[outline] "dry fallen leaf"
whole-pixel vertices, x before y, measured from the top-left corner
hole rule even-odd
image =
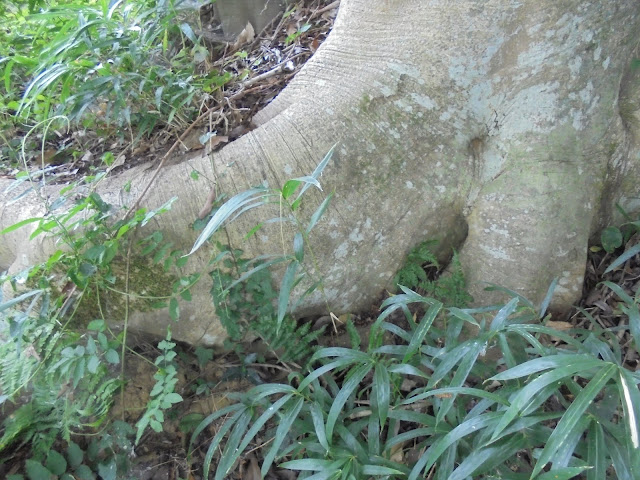
[[[249,43],[253,42],[255,36],[255,32],[252,25],[249,21],[246,26],[243,30],[238,36],[236,41],[232,47],[237,50],[242,46]]]

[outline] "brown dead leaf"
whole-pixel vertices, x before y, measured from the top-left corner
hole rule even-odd
[[[237,50],[243,45],[251,43],[255,38],[255,32],[254,28],[249,21],[246,26],[243,30],[238,36],[236,41],[233,45],[233,49]]]
[[[564,321],[549,321],[547,322],[546,323],[546,327],[547,326],[561,332],[566,331],[574,327],[571,323]]]
[[[248,457],[248,464],[246,468],[245,474],[243,475],[243,479],[248,480],[262,480],[261,472],[256,458],[253,454]]]

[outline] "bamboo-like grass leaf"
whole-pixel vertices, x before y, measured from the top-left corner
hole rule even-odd
[[[624,413],[625,422],[629,431],[632,448],[636,450],[638,455],[640,455],[640,436],[639,432],[640,424],[640,393],[635,381],[629,372],[623,367],[618,367],[619,381],[616,383],[619,389]]]
[[[448,480],[464,480],[468,478],[481,478],[480,474],[487,472],[502,464],[507,460],[514,457],[517,451],[521,449],[527,445],[527,438],[524,434],[520,433],[517,435],[504,439],[498,443],[472,451],[459,465],[448,478]]]
[[[352,369],[342,387],[336,396],[328,415],[326,425],[326,436],[329,442],[332,437],[334,428],[340,414],[344,405],[363,379],[369,372],[373,366],[371,363],[365,363]]]
[[[516,296],[510,300],[505,306],[501,308],[494,318],[490,326],[490,331],[495,332],[501,330],[504,326],[506,319],[514,312],[517,307],[519,300]]]
[[[559,281],[557,276],[551,283],[546,295],[541,304],[539,311],[539,318],[543,318],[550,304],[555,290]]]
[[[637,244],[627,250],[615,260],[611,263],[609,267],[605,270],[605,274],[612,271],[640,252],[640,244]]]
[[[351,358],[340,358],[330,363],[316,369],[307,376],[300,384],[297,391],[301,392],[307,387],[315,380],[326,373],[327,373],[334,369],[345,367],[356,362]]]
[[[516,416],[522,413],[525,408],[530,402],[533,396],[544,388],[557,382],[578,372],[585,372],[594,367],[603,365],[601,361],[592,358],[589,364],[577,363],[569,364],[563,367],[558,367],[551,371],[543,374],[528,384],[518,392],[511,402],[511,404],[504,414],[493,433],[492,440],[497,438],[504,428],[506,428]]]
[[[335,150],[337,143],[331,147],[331,148],[320,163],[316,167],[310,176],[313,179],[317,180],[321,175],[327,165],[331,159]],[[308,182],[306,182],[298,196],[296,201],[301,197],[312,184]]]
[[[299,263],[297,260],[293,260],[288,265],[281,283],[278,301],[278,308],[276,332],[279,331],[283,320],[286,314],[292,288],[294,284]]]
[[[203,466],[204,477],[208,478],[212,458],[219,444],[226,434],[245,411],[246,407],[241,404],[235,404],[224,408],[210,415],[201,422],[193,433],[189,450],[191,452],[194,443],[198,435],[215,420],[230,413],[235,412],[231,417],[225,421],[216,434],[210,444],[204,459]]]
[[[274,440],[268,452],[263,461],[261,469],[261,473],[263,477],[267,474],[280,448],[298,415],[304,403],[304,396],[299,396],[285,411],[282,416],[275,434]]]
[[[476,388],[462,387],[445,387],[447,388],[432,389],[408,398],[401,403],[403,405],[408,405],[433,396],[443,398],[455,395],[472,395],[479,398],[484,398],[494,403],[504,405],[509,405],[508,401],[500,395]]]
[[[476,362],[477,358],[485,348],[485,341],[479,340],[472,343],[472,347],[469,352],[461,361],[450,383],[450,387],[460,387],[463,385]],[[455,394],[445,397],[437,411],[436,419],[437,423],[442,422],[453,405],[456,398]]]
[[[441,362],[433,373],[428,385],[430,389],[435,386],[463,359],[473,355],[477,356],[484,347],[484,343],[478,339],[475,339],[464,342],[445,354],[441,358]],[[452,385],[456,387],[461,385]]]
[[[515,367],[495,375],[489,379],[499,381],[510,380],[534,374],[544,370],[562,367],[567,367],[575,365],[582,365],[585,370],[605,364],[601,360],[595,359],[592,355],[576,354],[558,354],[534,359],[519,365]]]
[[[425,452],[414,466],[407,480],[417,480],[422,472],[430,469],[432,465],[436,463],[441,456],[449,447],[459,440],[466,436],[477,432],[486,427],[497,424],[503,412],[491,412],[477,416],[465,421],[438,440],[429,448]]]
[[[606,472],[608,465],[606,461],[606,448],[604,440],[604,434],[603,429],[596,419],[592,419],[589,428],[587,435],[587,464],[592,468],[586,472],[587,480],[600,480],[606,478]]]
[[[552,433],[539,457],[530,478],[535,478],[549,461],[566,440],[573,432],[573,430],[585,413],[590,404],[596,396],[604,387],[617,371],[617,365],[609,364],[600,369],[591,380],[574,400],[561,419]]]
[[[318,441],[325,450],[327,454],[331,450],[325,434],[325,430],[324,417],[319,405],[314,401],[309,408],[311,415],[314,428],[316,435]]]
[[[634,303],[633,305],[622,305],[621,308],[624,313],[628,316],[629,320],[629,326],[630,332],[634,342],[636,350],[640,350],[640,311],[637,304]]]
[[[268,420],[272,418],[280,409],[284,404],[292,398],[293,394],[292,393],[283,396],[265,410],[254,422],[242,441],[239,445],[237,451],[233,454],[237,459],[244,451],[249,444]]]
[[[362,473],[366,475],[386,476],[393,475],[402,475],[403,473],[402,471],[395,469],[383,466],[375,465],[363,465],[362,469]]]
[[[235,422],[233,429],[228,438],[224,449],[221,455],[220,461],[217,467],[214,479],[217,480],[223,480],[229,472],[233,466],[237,457],[235,454],[242,437],[243,437],[252,418],[252,411],[246,408]]]
[[[254,201],[254,206],[258,206],[260,202],[255,203],[256,199],[263,197],[269,192],[264,186],[247,190],[236,195],[231,198],[220,207],[216,212],[198,237],[194,245],[188,255],[192,254],[200,248],[233,214]]]
[[[433,322],[443,306],[441,302],[437,302],[431,305],[423,317],[418,327],[413,334],[403,361],[403,363],[408,363],[411,358],[418,352],[427,334],[433,323]]]
[[[309,223],[306,228],[306,234],[309,234],[314,227],[320,219],[329,205],[333,195],[332,191],[323,201],[321,204],[313,214],[310,219]]]
[[[377,363],[375,366],[373,386],[373,391],[372,392],[375,399],[378,412],[379,424],[381,428],[385,425],[390,405],[390,382],[389,373],[386,366],[382,363]]]
[[[584,466],[580,467],[565,467],[554,469],[548,472],[546,472],[537,477],[537,480],[569,480],[574,478],[586,471],[587,471],[587,476],[592,469],[588,466]],[[604,476],[599,478],[602,479],[607,478]]]

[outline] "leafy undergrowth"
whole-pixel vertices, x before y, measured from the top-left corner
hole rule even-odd
[[[277,18],[262,32],[246,32],[237,43],[206,39],[206,32],[220,24],[207,8],[195,11],[182,8],[189,2],[148,0],[127,6],[119,2],[76,3],[72,0],[31,1],[33,12],[29,13],[26,2],[10,2],[0,10],[0,70],[5,80],[0,88],[0,174],[13,179],[27,164],[33,175],[45,175],[49,181],[64,182],[103,169],[126,168],[159,157],[178,141],[183,152],[204,149],[213,150],[251,130],[253,116],[277,95],[323,42],[332,26],[339,2],[324,0],[303,0],[290,4],[284,15]]]
[[[147,404],[153,381],[154,365],[136,355],[153,359],[165,353],[144,342],[127,359],[127,377],[141,379],[128,385],[112,410],[112,416],[127,423],[115,423],[98,439],[76,435],[68,445],[61,444],[41,463],[51,471],[75,461],[77,471],[103,472],[103,478],[170,479],[202,479],[202,468],[210,468],[211,478],[260,479],[261,472],[269,479],[314,478],[367,478],[532,478],[636,479],[638,451],[634,446],[633,414],[638,411],[638,322],[638,307],[634,301],[640,261],[637,254],[605,273],[624,250],[609,253],[595,249],[590,254],[583,299],[568,319],[540,318],[544,310],[514,296],[505,306],[474,310],[451,308],[407,290],[388,298],[374,316],[351,316],[360,326],[347,325],[350,348],[332,346],[338,341],[332,330],[318,341],[324,348],[316,352],[307,374],[265,352],[217,355],[213,350],[176,345],[175,364],[179,373],[176,388],[185,401],[166,411],[162,434],[148,430],[133,450],[134,425]],[[5,476],[19,470],[29,449],[17,449],[1,471]],[[481,330],[467,341],[461,331],[473,316]],[[109,466],[122,473],[110,478]],[[626,248],[633,248],[633,237]]]

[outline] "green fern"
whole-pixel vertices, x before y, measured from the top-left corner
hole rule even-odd
[[[311,323],[305,323],[299,326],[296,320],[289,316],[285,316],[278,331],[278,324],[276,316],[263,316],[251,323],[251,328],[254,333],[259,336],[270,349],[277,354],[279,359],[283,362],[298,361],[311,357],[315,350],[314,344],[318,338],[323,333],[324,328],[315,331],[311,331]]]
[[[425,294],[440,301],[447,307],[454,307],[465,308],[473,299],[467,291],[466,280],[456,251],[453,255],[446,275],[442,275],[434,280],[429,280],[426,269],[431,268],[440,271],[440,266],[431,249],[436,245],[437,241],[427,241],[420,244],[409,253],[405,265],[394,277],[394,286],[402,285],[412,289],[422,290]]]

